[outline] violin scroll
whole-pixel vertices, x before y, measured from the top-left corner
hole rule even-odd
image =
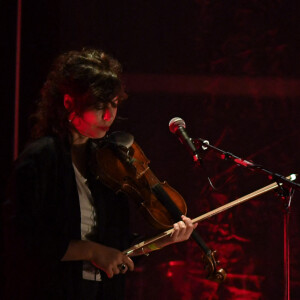
[[[216,258],[217,251],[215,249],[214,251],[210,251],[208,254],[204,254],[202,258],[205,265],[205,268],[208,274],[207,277],[207,279],[214,281],[218,283],[222,283],[226,279],[227,275],[225,270],[222,268],[217,269],[217,267],[219,264],[219,262]]]

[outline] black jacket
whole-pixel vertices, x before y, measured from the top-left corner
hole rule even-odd
[[[5,283],[6,299],[85,299],[81,286],[82,270],[82,261],[61,262],[71,239],[81,239],[79,200],[69,146],[51,137],[44,137],[29,145],[20,156],[16,164],[9,190],[9,196],[4,206]],[[130,238],[128,227],[129,221],[127,199],[116,195],[102,184],[90,175],[89,184],[95,203],[99,226],[98,235],[96,241],[121,250],[128,248]],[[123,291],[123,275],[116,276],[112,279],[107,279],[105,274],[102,274],[103,280],[102,284],[103,294],[102,299],[122,299]]]

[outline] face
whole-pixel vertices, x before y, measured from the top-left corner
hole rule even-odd
[[[104,137],[112,124],[116,116],[117,112],[118,99],[116,97],[109,103],[105,105],[101,104],[97,107],[89,108],[85,110],[81,116],[78,115],[74,112],[70,113],[69,119],[77,131],[83,136],[89,138],[96,139]]]

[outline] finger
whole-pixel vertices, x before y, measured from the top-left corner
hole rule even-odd
[[[192,220],[191,219],[186,217],[187,216],[182,216],[182,218],[185,223],[189,232],[189,230],[193,231],[198,225],[198,223],[193,224]]]
[[[197,226],[199,224],[193,224],[191,220],[189,219],[186,224],[187,230],[186,228],[186,232],[190,237],[190,235]]]
[[[180,228],[178,223],[174,223],[173,226],[173,231],[170,236],[173,240],[176,240],[177,236],[178,238]]]
[[[178,224],[180,229],[186,229],[187,226],[186,226],[185,222],[181,221],[179,221]]]
[[[185,238],[188,239],[189,239],[194,229],[194,228],[192,225],[191,227],[187,227],[186,231],[185,232]]]
[[[134,269],[134,261],[133,263],[132,259],[127,256],[124,257],[124,262],[127,266],[130,271],[133,271]]]
[[[120,270],[118,266],[114,266],[113,268],[112,266],[113,275],[116,275],[120,273]]]
[[[108,278],[112,278],[114,274],[113,269],[114,268],[111,268],[107,270],[106,273]]]
[[[182,214],[182,219],[184,223],[188,226],[193,226],[193,223],[191,219],[183,215]]]
[[[182,219],[185,223],[186,225],[186,229],[184,233],[180,237],[184,239],[185,240],[189,239],[193,231],[197,226],[199,224],[193,224],[191,219],[183,215],[182,218]]]
[[[181,222],[178,222],[179,229],[177,238],[181,240],[183,239],[184,240],[187,234],[188,230],[187,226],[186,225],[183,221],[179,221]]]

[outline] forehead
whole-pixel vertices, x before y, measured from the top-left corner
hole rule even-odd
[[[110,104],[118,104],[119,98],[119,96],[116,96],[112,98],[112,99],[104,101],[101,99],[94,99],[94,101],[92,101],[85,107],[90,108],[97,108],[97,109],[101,108],[101,109],[106,107]]]
[[[116,100],[116,99],[120,98],[119,94],[103,95],[98,95],[93,93],[89,91],[85,95],[83,101],[87,107],[88,106],[98,104],[104,104],[104,105]]]

